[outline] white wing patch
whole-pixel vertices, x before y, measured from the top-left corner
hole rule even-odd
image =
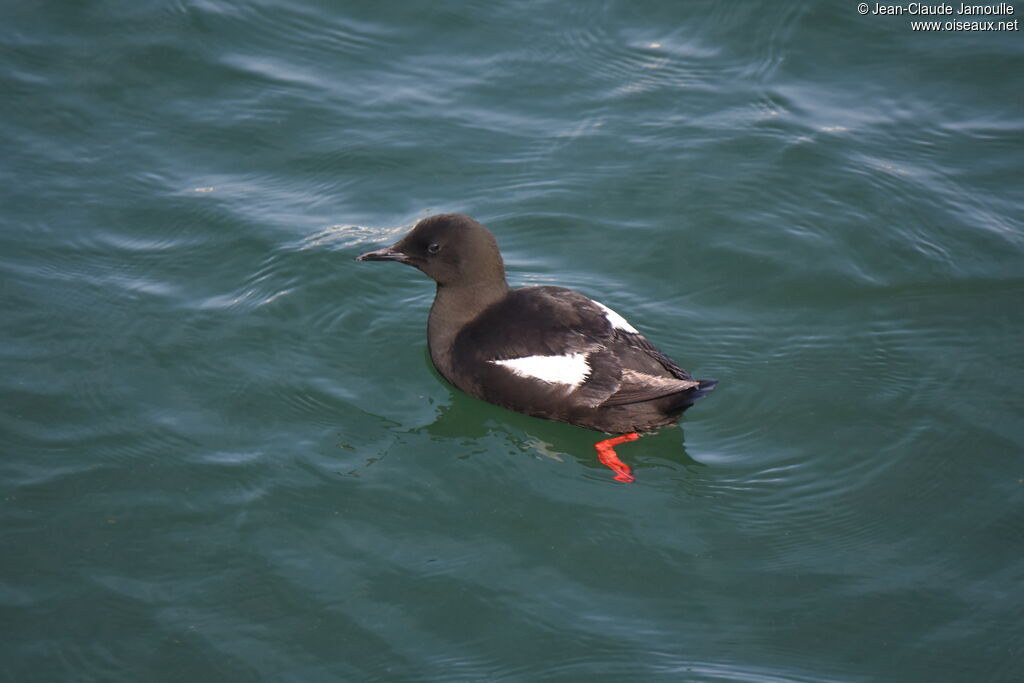
[[[620,315],[611,309],[597,301],[593,302],[604,311],[606,318],[613,328],[619,329],[631,333],[639,334],[639,332],[633,327]]]
[[[492,360],[488,362],[507,368],[515,375],[539,380],[550,383],[567,385],[570,389],[574,389],[581,385],[590,374],[591,369],[585,353],[574,353],[565,355],[553,356],[530,356],[500,360]]]

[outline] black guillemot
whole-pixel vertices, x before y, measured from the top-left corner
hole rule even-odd
[[[472,396],[518,412],[618,435],[595,445],[601,462],[612,469],[618,481],[634,481],[629,467],[615,455],[614,446],[676,422],[685,410],[715,387],[717,380],[693,378],[611,309],[572,290],[551,285],[509,289],[502,260],[494,235],[478,222],[463,214],[440,214],[423,219],[395,245],[357,256],[358,261],[397,261],[417,268],[438,283],[429,317],[427,338],[430,356],[439,373],[454,386]]]

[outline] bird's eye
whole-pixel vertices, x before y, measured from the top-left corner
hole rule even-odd
[[[435,243],[431,243],[427,248],[427,252],[432,255],[439,252],[441,248],[439,244]]]

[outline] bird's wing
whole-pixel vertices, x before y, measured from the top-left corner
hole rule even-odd
[[[461,388],[474,395],[524,412],[549,411],[554,404],[595,408],[602,405],[620,405],[648,400],[683,391],[696,385],[685,371],[659,351],[623,319],[606,307],[572,290],[556,287],[531,287],[515,290],[504,300],[485,312],[459,334],[455,342],[454,356],[463,359],[463,370],[469,386]]]

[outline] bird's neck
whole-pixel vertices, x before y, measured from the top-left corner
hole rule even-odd
[[[450,381],[452,363],[451,354],[456,335],[463,326],[475,318],[487,308],[505,297],[510,289],[503,277],[494,281],[462,285],[446,285],[438,284],[435,297],[428,320],[428,341],[431,357],[440,374]]]

